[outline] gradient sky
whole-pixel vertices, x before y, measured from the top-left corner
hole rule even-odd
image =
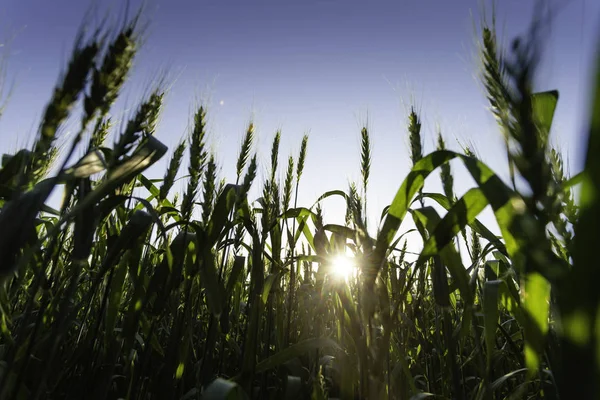
[[[257,148],[261,165],[260,184],[267,169],[271,139],[278,128],[282,130],[280,165],[285,166],[288,154],[297,155],[303,133],[310,133],[307,163],[301,186],[301,204],[309,205],[326,190],[347,189],[349,180],[359,181],[360,126],[367,121],[372,135],[373,155],[369,202],[374,227],[383,207],[390,203],[410,165],[407,143],[407,112],[413,98],[421,112],[426,153],[434,148],[435,128],[438,123],[450,149],[460,149],[459,142],[473,144],[478,155],[494,169],[505,175],[506,167],[500,134],[489,112],[477,75],[474,21],[479,21],[481,2],[477,0],[311,1],[212,1],[154,0],[147,2],[145,41],[119,107],[112,112],[116,121],[129,116],[136,103],[163,69],[169,71],[170,90],[156,136],[172,149],[186,132],[192,112],[199,101],[208,102],[210,137],[224,176],[233,182],[235,161],[242,137],[250,118],[254,116],[259,140]],[[14,91],[0,120],[0,147],[3,154],[31,142],[44,107],[70,54],[75,34],[91,3],[81,0],[5,0],[0,3],[0,38],[4,38],[8,84],[14,84]],[[600,15],[600,2],[593,0],[550,1],[560,6],[552,27],[539,80],[538,90],[560,89],[553,141],[568,155],[572,173],[580,170],[590,82]],[[525,32],[531,19],[534,1],[500,0],[497,11],[499,25],[506,39]],[[99,22],[110,8],[115,19],[122,14],[122,3],[96,1]],[[341,222],[343,204],[334,200],[324,205],[332,213],[330,222]],[[456,171],[457,193],[464,192],[472,183],[463,172]],[[163,163],[149,171],[150,178],[161,178],[165,167]]]

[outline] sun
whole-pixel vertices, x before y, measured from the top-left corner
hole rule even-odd
[[[357,267],[355,263],[354,258],[346,255],[338,255],[333,258],[332,263],[332,270],[334,275],[342,279],[346,280],[356,273]]]

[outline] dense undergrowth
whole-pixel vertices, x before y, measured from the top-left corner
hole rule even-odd
[[[412,167],[385,211],[377,235],[370,237],[366,217],[371,150],[368,128],[361,129],[361,182],[323,195],[312,207],[297,204],[309,137],[302,139],[298,155],[279,164],[279,132],[274,135],[267,180],[256,183],[257,157],[251,151],[255,133],[251,123],[242,141],[234,177],[218,178],[217,155],[208,152],[205,107],[196,110],[189,136],[174,149],[163,179],[148,179],[143,171],[166,155],[167,149],[154,135],[164,93],[158,86],[122,127],[113,126],[109,113],[127,77],[139,44],[136,19],[115,35],[81,35],[43,115],[35,146],[3,157],[0,172],[0,312],[0,399],[301,399],[409,399],[599,398],[599,270],[595,250],[600,207],[600,124],[600,78],[596,83],[585,170],[574,178],[565,177],[560,152],[550,147],[548,138],[559,92],[533,92],[532,83],[540,53],[540,27],[534,23],[528,36],[514,42],[509,52],[500,48],[493,25],[481,24],[481,76],[493,114],[504,137],[512,182],[505,182],[468,150],[463,154],[447,150],[440,134],[437,152],[422,154],[420,116],[413,110],[408,117]],[[58,129],[75,108],[82,122],[70,148],[59,158],[56,142]],[[342,196],[347,206],[345,226],[326,223],[319,202],[329,196]],[[450,160],[460,160],[477,185],[458,198],[454,193]],[[415,261],[406,259],[406,233],[400,223],[410,217],[425,245]],[[357,269],[344,279],[334,274],[338,257],[350,255]],[[476,219],[490,205],[501,231],[498,237]],[[183,193],[170,194],[185,155],[190,159]],[[54,210],[45,203],[56,185],[65,193],[59,208]],[[443,193],[423,192],[424,181],[441,176]],[[263,185],[259,200],[247,198],[251,186]],[[83,159],[71,160],[80,149],[86,150]],[[575,201],[574,185],[581,185]]]

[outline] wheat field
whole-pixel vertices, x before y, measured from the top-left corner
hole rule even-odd
[[[312,204],[298,204],[298,192],[311,183],[302,180],[310,139],[306,135],[287,161],[278,155],[282,132],[275,132],[268,165],[260,166],[252,147],[257,135],[251,122],[242,137],[234,176],[218,176],[218,157],[207,145],[207,107],[196,108],[190,131],[170,153],[155,132],[164,99],[164,85],[159,84],[139,102],[127,123],[117,126],[109,117],[140,47],[139,14],[120,30],[110,28],[77,38],[68,64],[48,102],[33,147],[3,155],[0,173],[0,399],[314,399],[600,399],[600,271],[595,250],[600,207],[600,112],[591,112],[585,169],[573,177],[565,175],[561,150],[551,147],[549,137],[560,91],[536,91],[533,87],[540,41],[533,23],[527,36],[501,49],[494,25],[481,22],[479,43],[480,77],[500,134],[504,138],[511,179],[506,183],[468,148],[462,153],[447,150],[442,132],[437,138],[437,150],[424,154],[420,113],[413,107],[406,122],[412,168],[402,174],[396,195],[382,211],[379,229],[371,236],[377,221],[366,220],[372,150],[368,126],[357,132],[361,144],[360,181],[322,195]],[[332,196],[343,198],[346,209],[345,225],[327,222],[320,202]],[[452,160],[460,161],[476,184],[461,197],[455,196]],[[66,149],[56,145],[62,124],[76,115],[78,128]],[[494,233],[477,219],[489,205],[500,230]],[[423,245],[415,257],[407,257],[408,233],[420,235]],[[159,180],[144,175],[148,167],[167,157],[166,170]],[[598,64],[591,110],[600,110],[600,68]],[[424,192],[425,181],[441,179],[442,193]],[[59,205],[52,208],[47,199],[55,187],[63,194]],[[173,186],[182,173],[186,189],[176,193]],[[256,177],[262,167],[270,171],[262,183]],[[405,219],[415,224],[413,231],[403,228]],[[248,196],[257,187],[258,199]]]

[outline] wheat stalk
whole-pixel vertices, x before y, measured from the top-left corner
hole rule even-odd
[[[207,157],[205,138],[206,134],[206,112],[203,106],[200,106],[194,115],[194,124],[189,137],[189,163],[188,170],[189,178],[186,191],[182,201],[182,214],[186,220],[190,219],[192,215],[194,203],[197,195],[199,182],[204,169]]]
[[[164,176],[163,181],[159,190],[158,202],[160,203],[167,198],[169,192],[174,185],[175,179],[180,167],[186,147],[186,142],[182,140],[178,145],[174,151]]]
[[[236,182],[238,182],[245,167],[249,156],[251,151],[252,144],[254,140],[254,123],[250,122],[246,131],[246,133],[242,142],[241,147],[236,166],[237,179]]]

